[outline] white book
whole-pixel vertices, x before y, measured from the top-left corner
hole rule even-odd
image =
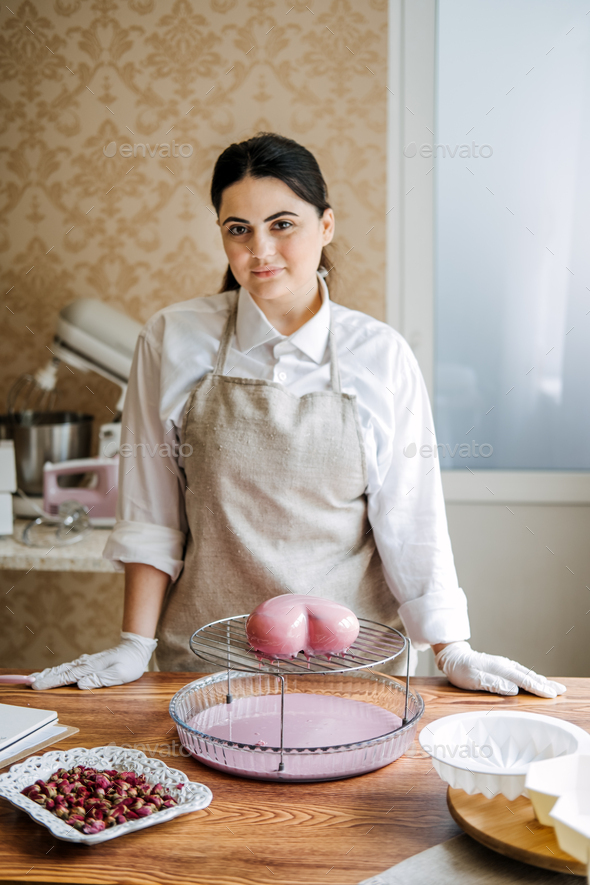
[[[0,751],[21,739],[33,733],[47,725],[57,722],[58,716],[57,712],[48,710],[12,705],[0,704]]]
[[[32,748],[36,749],[41,745],[40,749],[51,742],[52,744],[60,740],[64,733],[70,731],[69,727],[56,724],[51,724],[41,728],[24,738],[18,740],[14,743],[0,751],[0,767],[4,767],[10,759],[17,755],[21,757],[28,755],[26,751]]]

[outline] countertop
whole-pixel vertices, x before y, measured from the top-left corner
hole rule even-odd
[[[19,686],[0,687],[0,702],[56,709],[63,723],[80,727],[80,732],[54,748],[91,747],[114,743],[134,746],[150,755],[157,756],[210,787],[214,802],[205,810],[88,849],[60,841],[4,800],[0,800],[0,881],[55,882],[138,885],[185,883],[189,885],[331,885],[357,883],[418,852],[449,839],[461,832],[447,810],[445,786],[416,742],[410,753],[381,770],[346,780],[313,784],[281,785],[237,778],[218,772],[182,755],[175,727],[167,714],[171,695],[198,676],[194,673],[146,673],[136,683],[84,693],[73,686],[40,694]],[[512,698],[457,690],[441,678],[415,678],[411,684],[425,699],[426,712],[418,728],[446,714],[475,710],[516,709],[542,713],[570,720],[590,731],[590,679],[561,679],[569,687],[566,695],[548,701],[524,693]]]
[[[29,547],[19,542],[24,529],[30,519],[16,519],[14,525],[14,536],[0,536],[0,569],[12,569],[28,571],[35,569],[39,571],[106,572],[115,572],[112,563],[102,558],[102,553],[111,530],[102,528],[93,528],[92,532],[80,541],[68,546],[51,549],[38,547]]]

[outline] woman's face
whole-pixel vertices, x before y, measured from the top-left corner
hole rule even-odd
[[[331,209],[326,209],[321,219],[315,206],[299,198],[284,182],[272,177],[256,179],[248,176],[223,191],[218,223],[221,229],[224,248],[234,277],[254,298],[264,301],[284,297],[286,301],[293,301],[293,295],[304,298],[316,284],[316,271],[319,265],[322,247],[331,241],[334,233],[334,216]]]

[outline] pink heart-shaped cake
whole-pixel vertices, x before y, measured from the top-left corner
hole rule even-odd
[[[329,599],[304,595],[286,594],[267,600],[259,605],[249,616],[246,623],[246,631],[249,642],[256,651],[271,657],[295,657],[301,650],[308,656],[322,654],[337,654],[346,650],[353,644],[359,634],[359,623],[355,614],[344,605]]]

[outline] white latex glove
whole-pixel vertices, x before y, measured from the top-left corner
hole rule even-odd
[[[520,688],[544,698],[554,698],[566,691],[566,686],[556,681],[551,681],[514,661],[507,658],[474,651],[467,641],[456,641],[449,644],[434,656],[437,667],[444,672],[450,682],[460,688],[471,690],[484,690],[502,695],[516,695]]]
[[[157,645],[157,640],[144,637],[135,633],[122,632],[120,645],[92,655],[85,654],[73,661],[32,674],[36,678],[31,687],[36,690],[42,690],[54,688],[77,682],[79,689],[91,689],[123,684],[137,680],[144,672],[152,654]]]

